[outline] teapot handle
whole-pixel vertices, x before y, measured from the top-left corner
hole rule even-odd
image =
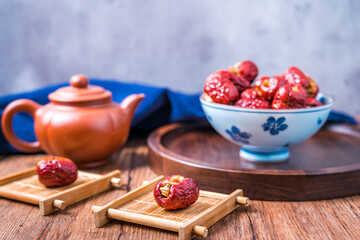
[[[34,152],[42,150],[39,141],[31,142],[24,141],[17,137],[13,129],[13,118],[17,113],[21,112],[25,112],[30,114],[34,118],[36,110],[41,106],[37,103],[33,101],[25,99],[20,99],[12,102],[4,109],[2,119],[2,127],[3,133],[5,137],[9,142],[11,144],[16,148],[24,152]]]

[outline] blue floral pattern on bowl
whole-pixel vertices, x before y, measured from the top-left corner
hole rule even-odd
[[[283,146],[283,147],[287,147],[288,148],[291,144],[291,142],[289,142],[284,145]]]
[[[251,134],[246,132],[241,132],[240,129],[235,126],[232,126],[231,129],[232,130],[226,129],[226,133],[230,135],[230,136],[234,141],[239,142],[246,144],[250,144],[249,139],[251,138]]]
[[[262,125],[264,131],[269,131],[271,135],[278,135],[280,131],[283,131],[287,129],[288,127],[288,125],[284,123],[286,120],[286,118],[285,117],[281,117],[276,120],[273,116],[270,116],[267,120],[267,122]]]
[[[317,124],[320,125],[321,125],[322,121],[323,120],[319,117],[317,121]]]

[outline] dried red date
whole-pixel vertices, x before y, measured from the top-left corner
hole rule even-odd
[[[163,208],[167,210],[176,210],[186,208],[195,203],[199,196],[199,188],[197,183],[193,179],[189,178],[185,178],[179,175],[173,175],[162,180],[155,186],[154,193],[154,197],[158,205]]]
[[[241,93],[241,98],[246,99],[254,99],[265,100],[265,98],[261,97],[258,93],[254,88],[250,88],[245,90]]]
[[[223,77],[232,73],[228,72],[228,74],[224,74],[224,71],[218,71],[214,73],[209,75],[205,82],[204,87],[204,92],[208,94],[212,99],[214,102],[219,103],[230,105],[231,104],[239,98],[239,93],[237,87],[231,82],[229,78]]]
[[[239,62],[225,70],[219,70],[209,75],[205,82],[204,89],[205,93],[204,97],[206,101],[212,102],[236,106],[245,108],[264,109],[272,108],[275,109],[292,109],[321,106],[321,103],[315,98],[319,92],[319,87],[313,79],[298,68],[293,66],[288,68],[285,73],[271,77],[263,76],[256,79],[258,72],[257,66],[252,61],[248,61]]]
[[[322,103],[316,99],[314,98],[307,98],[306,102],[306,106],[309,107],[313,107],[322,106]]]
[[[229,72],[230,71],[235,74],[244,78],[251,84],[255,79],[258,74],[258,69],[255,63],[251,62],[253,61],[246,60],[246,61],[239,62],[237,63],[233,66],[229,68]]]
[[[305,108],[306,106],[307,95],[306,90],[299,84],[295,84],[297,85],[285,85],[279,88],[274,97],[274,99],[272,103],[272,108],[274,109],[301,108]]]
[[[78,168],[74,162],[67,158],[54,156],[51,156],[40,159],[37,164],[37,172],[39,181],[43,184],[48,187],[57,187],[67,185],[73,182],[77,179]]]
[[[298,68],[293,66],[293,67],[288,68],[285,73],[284,77],[287,82],[292,85],[299,84],[303,86],[305,88],[309,87],[310,82],[308,77],[299,69]]]
[[[242,98],[243,99],[239,99],[235,104],[235,106],[236,106],[244,108],[257,109],[267,109],[271,108],[270,103],[265,100],[256,99]]]
[[[306,89],[307,94],[309,98],[315,98],[319,91],[319,87],[318,86],[315,82],[311,77],[307,76],[309,80],[309,85]]]
[[[271,77],[267,79],[263,79],[260,86],[260,95],[269,101],[272,101],[274,97],[275,94],[279,88],[280,87],[286,84],[286,82],[280,74],[279,76],[277,76]]]

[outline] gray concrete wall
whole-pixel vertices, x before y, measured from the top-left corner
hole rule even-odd
[[[250,59],[257,63],[261,75],[270,75],[282,72],[291,65],[297,66],[314,78],[320,85],[321,91],[336,98],[336,108],[360,115],[360,15],[360,0],[279,1],[261,0],[256,1],[234,0],[214,1],[196,0],[175,1],[157,0],[149,1],[85,0],[81,1],[69,0],[55,1],[1,0],[0,8],[0,95],[27,91],[52,84],[67,81],[72,74],[83,73],[95,78],[114,79],[151,85],[168,87],[174,90],[191,93],[201,91],[206,76],[215,70],[226,67],[240,60]]]

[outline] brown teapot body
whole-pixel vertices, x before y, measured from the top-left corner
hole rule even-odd
[[[42,150],[50,154],[69,158],[76,162],[79,167],[93,167],[107,163],[110,156],[125,143],[128,137],[132,118],[138,105],[145,96],[144,94],[133,94],[124,99],[120,105],[112,102],[111,93],[99,87],[87,85],[88,79],[82,75],[74,75],[71,80],[72,87],[66,87],[55,92],[49,95],[50,103],[42,106],[30,100],[23,99],[17,100],[11,103],[5,108],[2,120],[2,124],[4,135],[9,142],[15,147],[24,152],[32,152]],[[27,112],[34,117],[34,129],[36,137],[38,141],[32,143],[23,141],[16,136],[12,127],[12,117],[19,112]]]

